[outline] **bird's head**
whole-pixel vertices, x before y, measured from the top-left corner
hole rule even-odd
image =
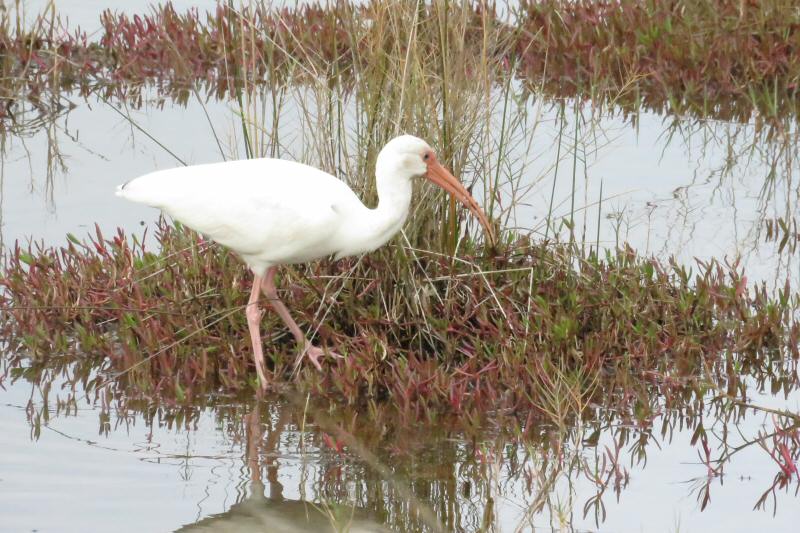
[[[470,193],[447,169],[440,164],[433,149],[423,140],[410,135],[401,135],[389,141],[378,155],[377,167],[385,171],[378,174],[390,175],[400,179],[410,180],[415,177],[424,177],[445,191],[456,199],[472,212],[484,228],[491,244],[495,242],[494,231],[484,212]]]

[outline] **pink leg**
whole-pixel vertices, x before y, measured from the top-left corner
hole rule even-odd
[[[274,278],[278,268],[274,266],[269,268],[261,281],[261,288],[272,306],[292,333],[302,350],[298,356],[295,366],[296,368],[301,361],[303,356],[307,355],[309,359],[316,368],[321,371],[322,369],[318,359],[326,353],[321,348],[313,346],[305,337],[297,324],[292,318],[287,308],[279,298],[277,292],[274,282]],[[330,356],[340,357],[338,353],[328,352]]]
[[[260,294],[259,290],[262,282],[263,276],[255,276],[254,278],[249,300],[246,309],[246,315],[253,348],[255,364],[260,384],[262,388],[266,387],[267,382],[265,364],[262,347],[259,325],[262,314],[258,306],[258,302]]]

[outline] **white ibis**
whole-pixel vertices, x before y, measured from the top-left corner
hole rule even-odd
[[[412,193],[412,178],[423,176],[452,195],[472,212],[493,239],[492,229],[485,214],[471,195],[456,178],[439,163],[434,152],[426,142],[409,134],[393,138],[379,153],[376,164],[376,180],[379,202],[375,209],[367,208],[343,181],[318,169],[292,161],[264,158],[183,167],[154,172],[132,180],[118,187],[116,194],[129,200],[158,208],[176,220],[236,252],[252,270],[254,278],[246,313],[258,376],[262,387],[267,384],[259,327],[261,314],[257,306],[261,290],[292,333],[300,348],[297,364],[305,354],[320,371],[319,357],[326,352],[308,341],[277,295],[274,279],[278,266],[303,262],[333,255],[338,258],[370,252],[386,243],[401,228],[408,214]]]

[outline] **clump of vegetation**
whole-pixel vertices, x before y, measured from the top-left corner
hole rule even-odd
[[[478,417],[487,410],[539,414],[558,419],[585,408],[590,403],[619,402],[614,390],[624,391],[624,402],[636,402],[636,390],[653,382],[682,383],[681,392],[701,396],[717,387],[731,397],[744,398],[743,377],[774,375],[774,366],[788,354],[796,358],[800,329],[792,316],[798,299],[782,291],[773,300],[763,287],[749,288],[735,270],[716,263],[700,264],[696,274],[680,266],[639,258],[629,249],[602,257],[581,257],[568,244],[534,243],[522,237],[489,256],[462,240],[457,257],[395,245],[361,258],[287,269],[282,284],[283,299],[291,306],[300,324],[317,338],[347,357],[328,360],[322,373],[310,367],[294,372],[295,346],[275,315],[265,314],[266,350],[273,387],[290,382],[321,398],[374,407],[387,402],[409,417],[431,419],[446,411]],[[16,249],[7,256],[0,298],[3,340],[9,347],[5,358],[20,366],[48,361],[89,359],[104,370],[100,379],[116,379],[128,394],[185,399],[213,391],[235,392],[256,386],[243,308],[248,292],[246,269],[231,253],[184,230],[162,225],[157,234],[158,254],[149,252],[141,242],[120,233],[110,240],[99,234],[86,245],[74,238],[63,248]]]
[[[73,90],[84,96],[95,93],[135,101],[144,86],[154,86],[181,101],[193,95],[201,84],[207,93],[222,97],[235,95],[247,84],[278,85],[291,78],[295,83],[312,78],[348,78],[351,87],[359,83],[365,68],[386,66],[386,50],[418,48],[432,66],[479,82],[488,59],[499,87],[510,74],[522,79],[530,89],[561,97],[572,96],[618,106],[635,113],[642,109],[676,115],[778,124],[787,116],[797,117],[800,74],[800,34],[795,3],[790,0],[754,2],[672,0],[668,2],[527,0],[501,17],[493,6],[480,2],[391,2],[374,0],[356,5],[340,2],[329,5],[314,4],[276,10],[266,2],[240,8],[225,3],[203,16],[195,9],[180,13],[169,3],[155,7],[149,15],[129,16],[108,10],[101,17],[103,32],[95,42],[79,29],[63,28],[53,8],[26,27],[14,19],[10,9],[0,16],[0,119],[14,118],[14,106],[23,94],[39,105],[59,97],[62,90]],[[448,67],[444,45],[449,53],[463,53],[463,61]]]
[[[522,35],[516,47],[523,78],[540,79],[550,93],[607,99],[631,111],[642,109],[679,116],[705,117],[746,122],[753,119],[775,120],[788,116],[797,117],[800,92],[800,31],[796,4],[790,0],[771,0],[764,2],[730,1],[694,2],[690,0],[673,0],[662,2],[643,2],[636,0],[612,2],[541,0],[524,0],[513,24]]]

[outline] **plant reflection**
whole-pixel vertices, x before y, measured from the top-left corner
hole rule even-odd
[[[195,404],[153,403],[128,400],[73,363],[60,369],[31,367],[12,373],[6,368],[4,379],[29,381],[32,391],[27,411],[34,439],[53,418],[75,415],[78,405],[87,401],[100,412],[100,433],[107,434],[143,422],[150,427],[164,427],[175,433],[196,431],[201,411],[211,409],[227,439],[242,450],[241,463],[248,473],[237,487],[237,500],[226,512],[204,517],[180,531],[287,531],[507,531],[511,522],[518,531],[545,525],[567,531],[589,519],[598,527],[608,518],[610,503],[617,502],[629,486],[632,471],[639,477],[647,475],[648,454],[667,446],[691,446],[698,460],[684,467],[687,492],[695,497],[701,510],[712,504],[712,493],[724,481],[728,467],[747,452],[754,465],[773,464],[774,480],[752,506],[775,514],[781,501],[798,495],[797,461],[800,456],[800,421],[796,415],[737,401],[712,393],[698,399],[689,393],[681,404],[679,385],[669,384],[673,393],[645,406],[632,401],[628,408],[591,406],[563,426],[544,420],[522,422],[512,417],[487,417],[479,428],[459,432],[457,421],[444,418],[435,426],[398,420],[387,412],[369,419],[353,409],[317,405],[291,393],[270,398],[238,399],[211,396]],[[786,394],[796,394],[796,367],[772,369]],[[774,381],[743,380],[736,386],[749,388],[750,395]],[[753,449],[768,461],[753,460]]]

